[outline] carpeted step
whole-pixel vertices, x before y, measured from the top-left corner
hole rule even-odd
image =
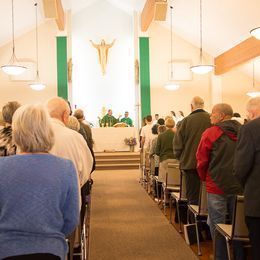
[[[96,170],[116,170],[125,169],[123,170],[128,169],[139,169],[140,164],[138,163],[133,164],[135,163],[128,164],[126,163],[124,164],[104,164],[96,165]]]

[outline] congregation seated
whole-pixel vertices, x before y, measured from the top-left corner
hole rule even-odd
[[[17,148],[17,155],[9,156],[0,160],[0,188],[1,192],[0,201],[1,208],[0,225],[1,234],[0,239],[0,259],[65,259],[67,252],[67,244],[65,238],[70,235],[78,224],[79,220],[79,205],[78,180],[75,167],[70,160],[60,158],[49,153],[54,144],[54,134],[49,117],[42,106],[36,105],[21,106],[15,113],[12,124],[13,140]]]

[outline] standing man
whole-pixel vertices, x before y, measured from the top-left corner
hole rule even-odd
[[[154,121],[153,120],[153,125],[157,124],[158,123],[159,115],[160,114],[155,114]]]
[[[115,124],[119,122],[119,120],[115,118],[112,114],[112,110],[110,108],[107,113],[101,120],[101,126],[107,127],[111,127]]]
[[[233,162],[236,145],[238,131],[241,125],[238,121],[232,119],[233,111],[230,105],[221,102],[213,107],[210,119],[213,126],[205,130],[202,136],[196,153],[197,163],[197,168],[201,181],[206,181],[206,185],[208,204],[208,217],[211,234],[211,237],[214,238],[215,228],[217,224],[226,224],[226,216],[229,215],[229,219],[232,219],[234,206],[236,199],[236,195],[242,194],[242,188],[236,179],[233,174]],[[218,236],[216,242],[216,248],[215,252],[216,260],[224,260],[228,259],[225,240],[223,236]],[[233,242],[235,259],[243,259],[243,248],[240,242]]]
[[[125,117],[121,119],[121,122],[125,123],[129,126],[132,127],[133,125],[132,119],[129,117],[129,113],[127,110],[125,113]]]
[[[78,176],[80,187],[83,187],[90,177],[90,175],[93,165],[93,159],[90,151],[86,142],[82,136],[77,132],[66,127],[68,121],[70,110],[68,105],[66,101],[59,97],[55,97],[48,100],[47,104],[47,108],[51,118],[55,141],[50,153],[72,161],[76,169]]]
[[[246,107],[248,114],[249,122],[242,126],[239,133],[238,140],[234,163],[234,173],[241,183],[244,188],[245,204],[245,218],[249,231],[249,236],[252,247],[252,252],[253,260],[259,259],[260,245],[260,96],[249,100]]]
[[[196,155],[197,148],[202,134],[207,128],[211,126],[209,114],[203,110],[204,106],[204,101],[201,97],[197,96],[192,99],[191,106],[191,114],[184,118],[180,126],[177,130],[176,134],[173,141],[173,150],[176,158],[180,160],[180,167],[183,171],[185,175],[186,185],[186,193],[188,201],[191,204],[198,205],[200,189],[200,179],[197,172],[196,168],[197,164]]]

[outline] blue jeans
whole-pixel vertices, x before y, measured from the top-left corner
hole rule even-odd
[[[210,227],[211,236],[214,239],[215,228],[216,224],[226,224],[226,216],[228,215],[230,220],[232,221],[233,212],[235,203],[236,195],[220,195],[216,194],[208,193],[208,223]],[[228,259],[227,252],[226,243],[225,238],[221,235],[219,235],[215,244],[216,246],[215,251],[216,256],[216,260],[224,260]],[[234,259],[241,260],[245,259],[244,251],[242,242],[238,241],[233,241]]]

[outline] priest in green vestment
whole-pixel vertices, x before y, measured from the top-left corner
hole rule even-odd
[[[106,115],[101,119],[100,126],[105,127],[111,127],[117,123],[119,122],[119,120],[115,118],[112,114],[112,110],[110,109],[109,109]]]
[[[132,127],[133,125],[132,119],[129,117],[129,113],[127,110],[125,113],[125,117],[121,119],[121,122],[123,122],[127,124],[128,126]]]

